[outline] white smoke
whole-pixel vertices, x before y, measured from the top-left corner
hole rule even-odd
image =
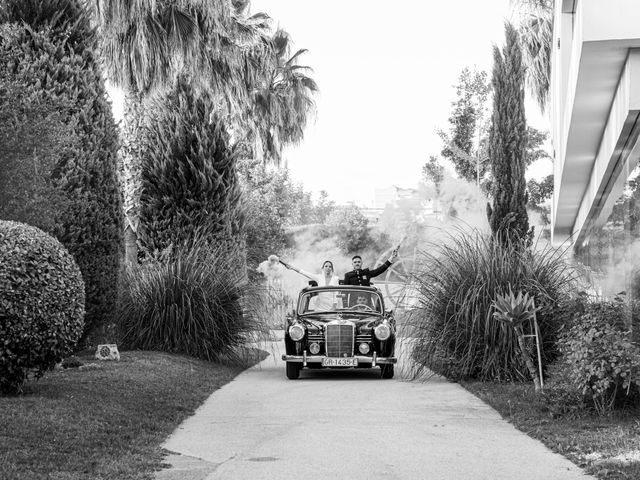
[[[260,263],[256,270],[264,275],[269,281],[273,282],[278,281],[282,277],[284,270],[284,266],[280,263],[280,259],[275,255],[270,255],[267,260]]]

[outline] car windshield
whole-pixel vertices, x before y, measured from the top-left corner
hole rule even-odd
[[[356,289],[323,289],[322,291],[306,292],[300,298],[298,309],[299,314],[305,314],[335,312],[345,312],[364,313],[368,314],[375,313],[379,314],[383,313],[383,302],[380,295],[376,292]]]

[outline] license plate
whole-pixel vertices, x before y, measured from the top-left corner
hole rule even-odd
[[[348,357],[342,358],[338,358],[326,357],[322,359],[322,366],[329,367],[358,367],[358,362],[357,358]]]

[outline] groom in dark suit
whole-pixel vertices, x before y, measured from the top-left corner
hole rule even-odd
[[[386,271],[398,255],[397,247],[393,251],[389,259],[383,264],[377,268],[371,270],[367,268],[363,269],[362,266],[362,258],[358,255],[354,256],[352,259],[353,270],[344,274],[343,284],[350,285],[371,286],[370,279],[379,275]]]

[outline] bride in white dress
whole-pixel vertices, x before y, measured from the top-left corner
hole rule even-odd
[[[287,268],[297,272],[306,277],[316,282],[318,286],[339,285],[339,277],[334,274],[333,263],[327,260],[328,261],[323,262],[321,272],[316,274],[308,272],[302,269],[299,269],[289,264],[281,262]]]
[[[286,268],[293,270],[310,279],[316,282],[318,286],[335,286],[339,285],[339,277],[334,274],[333,263],[327,260],[323,263],[322,268],[320,273],[314,274],[285,263],[281,262]],[[313,300],[315,300],[310,307],[314,310],[318,311],[335,309],[342,307],[341,299],[336,298],[336,292],[319,292]]]

